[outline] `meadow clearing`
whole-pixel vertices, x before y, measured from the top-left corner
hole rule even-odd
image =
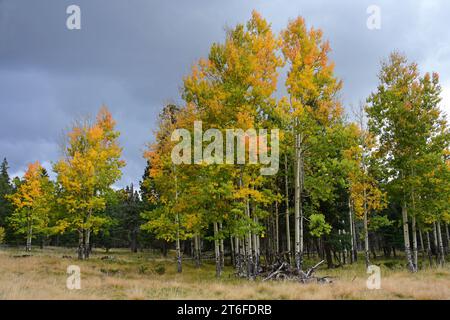
[[[425,269],[413,274],[405,270],[403,259],[377,260],[372,262],[381,267],[381,290],[369,290],[366,286],[367,275],[361,258],[357,264],[348,265],[335,269],[318,268],[317,276],[332,276],[333,284],[303,284],[285,281],[251,281],[234,277],[232,266],[226,266],[221,279],[215,279],[214,261],[204,261],[200,268],[196,268],[193,262],[187,259],[183,263],[183,273],[176,273],[175,252],[169,252],[169,257],[165,258],[154,252],[131,253],[123,249],[114,249],[106,253],[102,249],[94,250],[90,259],[82,261],[76,259],[75,249],[49,247],[42,250],[35,247],[30,254],[16,248],[0,248],[0,299],[172,299],[390,299],[450,299],[450,270],[448,266],[441,268]],[[69,290],[66,286],[68,265],[79,265],[81,272],[81,290]]]

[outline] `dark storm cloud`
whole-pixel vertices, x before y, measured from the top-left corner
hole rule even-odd
[[[440,71],[443,85],[450,89],[450,37],[447,31],[449,26],[446,15],[450,10],[448,1],[260,1],[227,1],[73,0],[69,1],[55,0],[26,1],[22,0],[0,0],[0,156],[8,157],[13,174],[21,174],[29,161],[39,160],[49,168],[59,155],[58,142],[63,130],[78,116],[96,112],[100,104],[108,105],[117,121],[127,166],[119,185],[137,182],[142,175],[145,162],[142,158],[142,152],[147,142],[151,141],[158,113],[167,101],[180,102],[179,87],[194,61],[207,54],[210,43],[224,40],[224,28],[248,20],[252,9],[258,9],[277,31],[284,27],[289,19],[300,15],[304,16],[308,24],[323,29],[326,38],[330,40],[337,73],[344,81],[343,100],[346,106],[359,104],[376,87],[380,59],[396,48],[419,62],[423,69]],[[366,8],[371,4],[379,5],[382,11],[382,30],[372,31],[366,28]],[[65,26],[67,16],[65,12],[70,3],[81,6],[82,30],[69,31]],[[450,101],[450,92],[444,91],[445,101]]]

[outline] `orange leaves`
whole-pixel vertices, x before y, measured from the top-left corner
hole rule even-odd
[[[10,197],[10,199],[16,208],[20,210],[20,209],[25,208],[31,209],[36,203],[42,195],[41,176],[42,171],[42,167],[38,161],[34,163],[30,163],[26,172],[24,176],[24,181],[19,187],[18,191]]]
[[[104,131],[101,126],[97,125],[94,126],[88,129],[87,136],[89,140],[95,142],[99,141],[103,138],[104,134]]]
[[[342,108],[336,99],[336,92],[340,90],[342,84],[333,75],[334,64],[328,61],[328,55],[330,48],[328,41],[322,41],[322,31],[314,29],[307,30],[304,19],[300,17],[289,23],[288,27],[281,33],[282,44],[281,46],[284,57],[290,68],[286,82],[286,86],[291,97],[296,99],[301,102],[300,107],[304,108],[309,107],[309,113],[315,118],[321,122],[326,124],[330,118],[341,117]]]
[[[236,124],[238,128],[245,130],[252,128],[254,128],[255,123],[254,122],[255,120],[253,116],[249,113],[245,111],[241,111],[237,113],[236,118]]]
[[[38,179],[43,169],[39,161],[36,161],[36,162],[28,164],[28,168],[26,172],[25,173],[24,178],[28,181]]]
[[[306,28],[305,21],[302,17],[298,17],[296,20],[290,21],[286,30],[282,31],[281,36],[283,40],[282,51],[284,55],[287,60],[294,61],[296,60],[299,54],[302,45],[304,45],[302,40],[306,35]]]
[[[97,122],[97,126],[101,128],[106,131],[111,131],[114,129],[115,125],[115,121],[113,120],[112,115],[104,104],[100,109],[98,113],[96,118]]]
[[[58,202],[65,207],[66,211],[72,213],[76,213],[81,216],[77,216],[70,217],[71,223],[77,227],[83,228],[80,224],[83,220],[79,217],[91,213],[95,210],[103,207],[105,202],[102,198],[103,193],[116,181],[120,178],[121,173],[120,169],[126,164],[120,157],[122,151],[117,142],[117,138],[120,134],[114,130],[115,122],[107,108],[104,105],[100,110],[96,118],[96,122],[91,124],[87,121],[77,124],[68,135],[69,139],[64,151],[66,156],[54,165],[54,170],[57,174],[57,178],[61,188],[61,197],[58,198]]]
[[[27,233],[31,234],[31,229],[35,233],[43,232],[48,223],[50,213],[54,200],[54,191],[53,186],[46,175],[44,175],[44,170],[38,161],[29,165],[23,180],[13,195],[6,196],[13,205],[15,209],[12,215],[8,217],[8,221],[17,233]]]
[[[225,43],[221,44],[214,43],[211,47],[208,59],[201,60],[192,69],[191,75],[184,79],[184,91],[183,96],[188,103],[194,103],[200,112],[199,117],[210,125],[220,128],[235,126],[239,112],[245,112],[254,117],[257,113],[257,108],[270,109],[274,106],[272,95],[276,89],[278,76],[278,69],[284,63],[277,53],[279,42],[271,31],[270,24],[255,11],[246,26],[239,25],[228,31]]]

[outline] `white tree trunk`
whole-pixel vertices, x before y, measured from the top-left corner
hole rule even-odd
[[[246,258],[247,264],[247,277],[249,278],[253,278],[253,274],[254,264],[253,258],[252,239],[252,233],[250,229],[247,234],[246,241],[246,252],[247,260]],[[248,197],[246,200],[246,214],[249,221],[251,219],[250,212],[250,205]]]
[[[439,264],[440,258],[439,256],[440,254],[438,243],[438,239],[437,232],[436,222],[433,222],[433,239],[434,247],[436,255],[436,264]]]
[[[447,254],[450,253],[450,237],[449,233],[448,224],[445,224],[446,235],[447,241]]]
[[[295,137],[295,202],[295,236],[295,264],[298,271],[302,270],[303,248],[303,216],[301,199],[302,191],[302,179],[303,181],[302,172],[302,159],[301,142],[301,138],[300,134],[296,134]]]
[[[254,273],[255,277],[259,272],[260,264],[260,239],[259,234],[254,234],[255,240],[254,248],[255,254],[254,260],[255,258],[254,267]],[[258,225],[259,222],[258,217],[255,217],[254,220],[256,225]]]
[[[176,236],[176,248],[177,266],[177,272],[180,273],[182,272],[182,262],[181,249],[180,242],[179,227],[178,228],[177,226]],[[179,217],[178,212],[176,215],[176,219],[175,221],[176,225],[179,226]]]
[[[443,242],[441,228],[441,224],[439,220],[437,223],[438,247],[439,245],[439,262],[440,266],[444,266],[445,262],[445,254]]]
[[[180,273],[182,272],[182,259],[180,241],[180,224],[179,213],[177,212],[175,216],[175,223],[177,228],[176,231],[176,247],[177,267],[177,272]],[[178,202],[178,183],[177,176],[175,173],[175,202]],[[174,170],[175,172],[175,167]]]
[[[275,250],[277,255],[278,255],[280,251],[279,240],[279,215],[278,202],[275,202]]]
[[[221,234],[220,243],[220,258],[221,270],[223,270],[225,261],[224,260],[224,242],[222,232],[223,232],[222,223],[221,221],[219,224],[219,229]]]
[[[254,232],[252,232],[252,245],[253,267],[253,271],[252,269],[253,276],[256,276],[259,266],[259,261],[258,244],[258,240],[257,242],[258,235]],[[253,216],[254,214],[253,219],[254,226],[258,224],[258,220],[256,216],[256,209],[254,205],[252,206]]]
[[[27,223],[28,224],[27,229],[27,234],[26,247],[26,251],[29,252],[32,250],[32,225],[30,219],[29,219]]]
[[[402,207],[402,211],[403,229],[404,240],[405,250],[405,254],[407,261],[408,268],[411,272],[415,272],[415,268],[414,267],[412,258],[410,245],[409,228],[407,210],[405,202]]]
[[[356,261],[356,245],[354,235],[354,230],[353,215],[351,199],[350,196],[348,200],[349,214],[349,227],[351,242],[351,246],[350,259],[351,263],[357,262]]]
[[[201,257],[200,240],[200,236],[199,235],[195,235],[194,238],[194,254],[195,264],[198,269],[201,265]]]
[[[413,249],[413,263],[415,271],[419,270],[418,269],[418,246],[417,239],[416,224],[415,211],[412,216],[412,231]]]
[[[84,246],[85,252],[85,259],[88,259],[90,255],[91,248],[90,247],[90,237],[91,231],[92,230],[88,229],[85,231],[86,233]]]
[[[366,191],[364,188],[364,232],[365,244],[364,248],[365,258],[366,268],[370,265],[370,261],[369,244],[369,240],[368,221],[367,202],[366,197]]]
[[[221,266],[220,247],[220,242],[218,238],[219,234],[218,227],[218,223],[216,222],[213,223],[214,229],[214,235],[215,253],[216,273],[216,277],[220,277],[221,275]]]
[[[291,263],[291,257],[292,253],[291,249],[291,245],[290,224],[289,203],[289,186],[288,169],[287,154],[284,155],[285,167],[285,202],[286,210],[285,214],[286,234],[286,240],[287,250]]]

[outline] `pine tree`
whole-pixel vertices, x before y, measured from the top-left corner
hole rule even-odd
[[[0,166],[0,226],[4,227],[6,219],[12,212],[12,208],[10,202],[5,198],[12,193],[13,189],[8,172],[9,166],[6,158],[4,158]]]

